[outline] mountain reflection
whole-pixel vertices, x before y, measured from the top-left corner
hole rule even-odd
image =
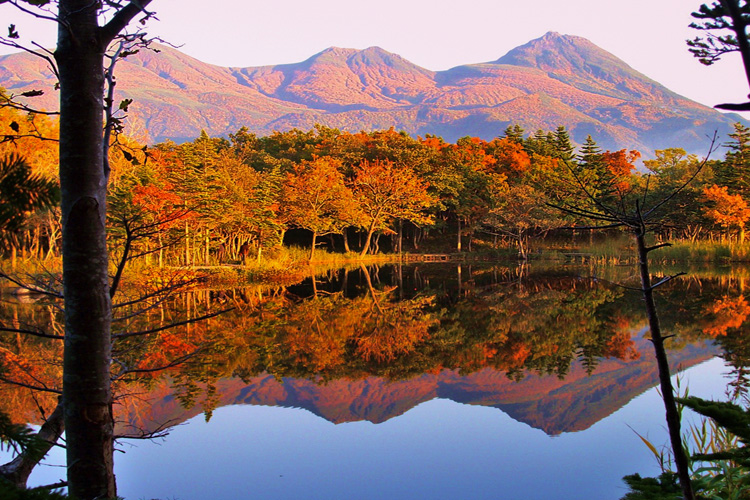
[[[495,266],[422,264],[406,266],[360,267],[312,277],[293,286],[193,290],[148,312],[147,317],[128,320],[130,330],[156,327],[234,305],[234,311],[145,338],[126,339],[115,348],[118,364],[140,369],[118,379],[118,418],[121,429],[153,430],[166,422],[177,423],[202,412],[209,418],[216,407],[233,404],[271,405],[304,408],[334,423],[362,420],[381,423],[433,398],[448,398],[461,403],[496,407],[516,419],[551,434],[586,429],[658,382],[651,346],[644,337],[645,323],[638,294],[604,280],[580,277],[589,270],[569,268],[540,272]],[[719,354],[734,364],[737,387],[744,387],[748,307],[741,279],[677,279],[659,291],[664,327],[675,334],[670,355],[673,366],[687,368]],[[3,340],[6,360],[13,356],[17,377],[54,387],[59,374],[57,341],[20,338]],[[1,314],[18,326],[44,320],[52,330],[60,330],[52,306],[3,302]],[[28,389],[6,386],[2,406],[18,420],[34,421],[37,402],[44,408],[54,402],[28,396]],[[166,371],[149,372],[198,349],[198,353]]]

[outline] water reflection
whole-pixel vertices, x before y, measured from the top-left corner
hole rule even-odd
[[[544,271],[497,266],[420,264],[409,266],[361,266],[317,276],[291,286],[232,288],[209,286],[193,290],[169,302],[151,306],[144,315],[126,317],[115,325],[122,332],[148,330],[233,305],[233,312],[147,337],[125,337],[115,346],[118,401],[117,416],[121,433],[135,433],[185,421],[203,412],[207,421],[215,410],[233,405],[271,406],[304,409],[333,423],[364,421],[382,424],[432,400],[446,400],[484,407],[499,419],[503,414],[552,436],[588,429],[658,382],[650,344],[644,338],[645,321],[638,293],[612,283],[628,280],[615,269],[600,270],[598,279],[590,278],[592,269],[562,268]],[[660,290],[659,305],[664,327],[677,335],[671,342],[672,366],[691,367],[719,354],[732,364],[735,389],[744,388],[748,362],[747,318],[750,313],[741,279],[692,277],[671,282]],[[18,335],[3,337],[3,361],[13,368],[13,377],[54,388],[59,379],[60,342]],[[18,328],[42,324],[45,331],[60,332],[59,314],[53,303],[20,304],[3,301],[0,315]],[[56,398],[34,396],[26,389],[5,386],[1,406],[18,420],[35,422],[37,409],[53,407]],[[199,349],[200,353],[166,371],[150,372]]]

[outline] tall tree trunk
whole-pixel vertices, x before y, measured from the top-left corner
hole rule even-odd
[[[309,258],[310,261],[312,261],[314,257],[315,249],[316,245],[317,233],[318,232],[314,231],[312,233],[312,241],[310,253]]]
[[[663,401],[665,406],[667,426],[678,475],[685,500],[694,500],[694,495],[690,479],[688,458],[685,454],[682,444],[680,415],[676,405],[667,355],[664,346],[664,339],[661,334],[660,324],[655,305],[648,264],[648,249],[645,243],[645,225],[635,232],[639,263],[639,270],[644,301],[650,328],[652,344],[654,348],[657,364]]]
[[[346,253],[350,253],[351,251],[348,240],[348,228],[344,228],[342,232],[344,247]]]
[[[399,219],[398,224],[398,234],[396,248],[397,246],[396,252],[400,254],[401,252],[402,254],[403,234],[403,219]]]
[[[113,467],[113,422],[110,380],[111,342],[111,301],[109,291],[108,260],[105,220],[108,173],[105,169],[103,146],[103,99],[104,91],[103,56],[107,44],[98,28],[98,5],[90,0],[59,0],[59,17],[58,44],[55,52],[60,78],[60,170],[63,249],[63,275],[65,323],[63,393],[64,424],[66,432],[67,473],[70,496],[85,500],[100,498],[114,498],[116,494]]]
[[[372,237],[375,227],[375,221],[374,218],[368,229],[365,241],[361,250],[360,255],[362,257],[364,257],[369,249]]]
[[[462,234],[461,221],[460,217],[457,217],[457,227],[458,225],[457,234],[457,252],[461,253],[462,247]]]

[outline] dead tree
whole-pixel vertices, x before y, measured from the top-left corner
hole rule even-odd
[[[585,228],[591,230],[617,228],[624,228],[633,236],[636,246],[637,263],[641,285],[638,289],[642,295],[649,324],[650,336],[657,363],[661,391],[666,413],[666,421],[672,450],[684,500],[694,500],[695,496],[692,487],[689,470],[689,461],[682,445],[680,414],[676,403],[667,353],[664,342],[673,335],[663,335],[654,299],[654,290],[684,273],[664,277],[656,282],[652,282],[649,267],[649,254],[657,249],[670,246],[670,243],[648,244],[646,240],[647,234],[664,225],[669,202],[688,186],[704,167],[716,144],[716,135],[713,136],[706,158],[687,181],[663,198],[649,202],[648,189],[648,181],[641,196],[635,197],[633,193],[621,193],[618,199],[610,197],[606,200],[597,196],[569,164],[569,169],[578,184],[583,201],[580,205],[573,204],[549,205],[568,214],[595,223]]]

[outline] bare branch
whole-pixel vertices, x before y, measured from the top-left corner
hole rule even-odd
[[[47,334],[42,332],[31,330],[22,329],[16,328],[10,328],[0,325],[0,332],[20,333],[42,338],[61,340],[65,337],[60,335]]]
[[[664,277],[656,283],[651,285],[651,290],[653,290],[660,286],[661,286],[674,279],[680,276],[682,276],[686,274],[685,272],[681,272],[674,275]]]
[[[15,380],[0,376],[0,381],[13,385],[37,391],[48,392],[56,394],[62,395],[62,391],[60,390],[49,388],[43,385],[41,386],[36,386],[29,384],[23,383]]]
[[[664,247],[671,247],[673,243],[665,242],[653,246],[647,247],[645,249],[647,253]]]
[[[141,19],[141,24],[156,15],[152,12],[145,10],[152,0],[132,0],[125,6],[120,8],[110,21],[101,28],[102,39],[108,44],[139,14],[144,14],[144,18]]]
[[[57,299],[63,298],[62,294],[48,290],[26,284],[15,278],[1,271],[0,272],[0,278],[4,278],[8,280],[22,288],[32,293],[37,294],[53,297]]]
[[[148,330],[136,332],[129,332],[111,335],[113,339],[119,339],[146,335],[166,330],[180,326],[193,323],[214,317],[225,313],[235,309],[234,307],[223,310],[180,322],[173,323],[160,327]]]

